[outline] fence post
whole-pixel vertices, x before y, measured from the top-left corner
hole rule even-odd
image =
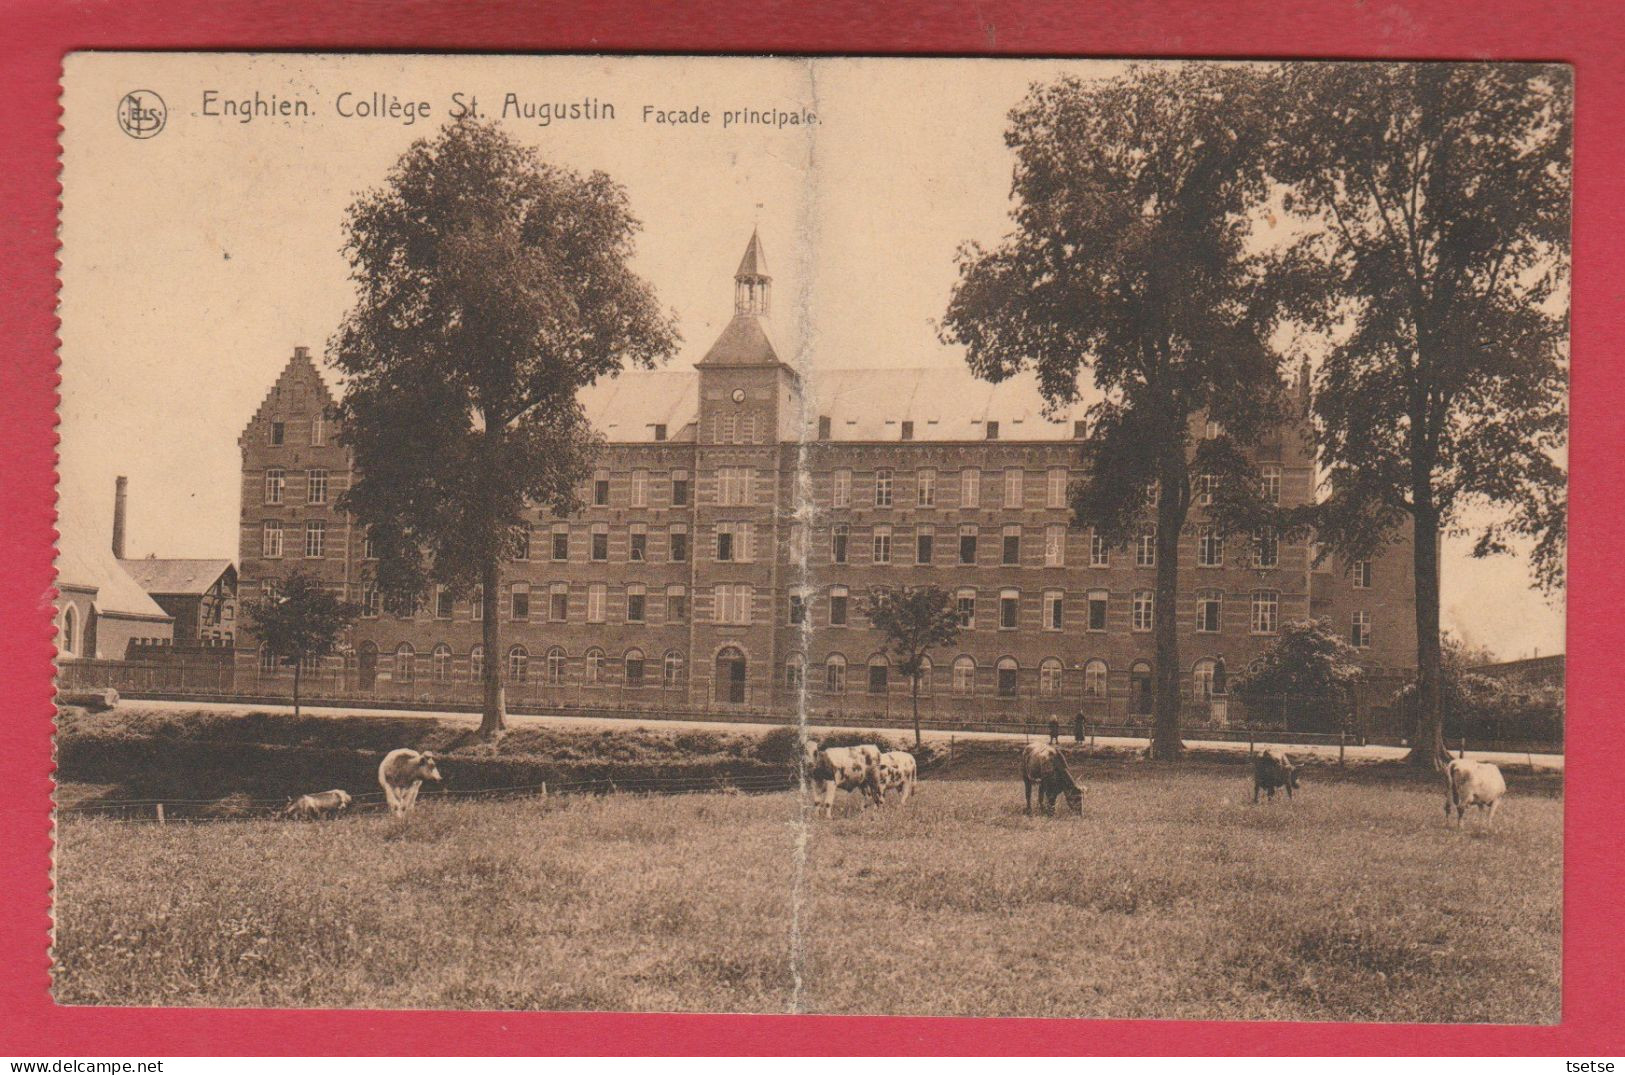
[[[1347,734],[1346,728],[1340,728],[1339,739],[1339,748],[1338,763],[1341,768],[1345,763],[1345,749]]]
[[[158,823],[161,824],[165,823],[165,813],[163,803],[158,803],[156,806],[156,815]]]

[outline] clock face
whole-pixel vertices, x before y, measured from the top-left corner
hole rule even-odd
[[[735,388],[730,396],[735,404],[742,403],[746,394],[743,388]]]

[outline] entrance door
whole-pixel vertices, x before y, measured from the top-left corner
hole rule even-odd
[[[360,646],[358,660],[358,688],[363,691],[369,691],[374,689],[376,681],[378,651],[375,644],[369,641]]]
[[[717,656],[717,692],[720,699],[731,704],[743,704],[746,700],[746,660],[742,652],[734,647],[727,647]]]
[[[1153,711],[1152,699],[1153,693],[1151,667],[1144,662],[1138,662],[1132,666],[1130,675],[1131,685],[1131,712],[1137,716],[1149,716]]]

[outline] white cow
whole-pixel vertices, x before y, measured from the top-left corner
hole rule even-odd
[[[284,816],[290,816],[303,819],[317,819],[330,816],[335,816],[351,804],[351,796],[343,789],[333,789],[325,792],[303,795],[289,802],[282,812]]]
[[[804,760],[809,778],[813,785],[815,807],[827,818],[832,817],[836,790],[860,790],[878,806],[884,802],[880,781],[880,750],[876,745],[868,744],[846,747],[820,748],[810,740],[805,745]]]
[[[423,780],[441,781],[433,753],[422,753],[406,748],[397,748],[385,756],[379,767],[379,781],[390,809],[396,817],[404,818],[414,807]]]
[[[1450,761],[1444,770],[1447,783],[1445,809],[1447,820],[1454,808],[1459,829],[1463,824],[1466,810],[1470,805],[1488,811],[1487,825],[1493,826],[1493,819],[1498,805],[1506,791],[1505,781],[1498,767],[1491,763],[1457,758]]]
[[[917,781],[917,764],[913,755],[904,751],[888,751],[879,756],[879,775],[883,798],[886,793],[893,790],[898,791],[898,803],[906,803],[914,791]]]

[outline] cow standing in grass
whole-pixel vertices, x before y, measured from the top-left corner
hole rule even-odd
[[[868,744],[846,747],[820,748],[810,740],[805,745],[804,761],[808,776],[813,785],[815,807],[827,818],[832,817],[836,790],[860,790],[879,807],[883,802],[880,773],[881,752],[877,746]]]
[[[1253,802],[1257,803],[1260,790],[1264,790],[1272,802],[1277,788],[1285,788],[1287,799],[1291,799],[1293,790],[1298,787],[1298,770],[1285,752],[1277,748],[1269,748],[1257,755],[1254,761],[1254,779]]]
[[[880,779],[883,799],[887,792],[894,790],[898,791],[898,802],[902,804],[908,801],[914,790],[917,780],[917,764],[913,755],[904,751],[890,751],[881,754],[879,759]]]
[[[397,748],[385,756],[379,767],[379,781],[391,811],[396,817],[403,818],[413,809],[423,780],[441,781],[434,756],[427,752],[422,753],[406,748]]]
[[[1459,829],[1463,825],[1465,812],[1468,807],[1475,806],[1481,811],[1488,811],[1487,824],[1492,827],[1496,809],[1506,790],[1505,781],[1498,767],[1491,763],[1457,758],[1450,761],[1444,768],[1447,785],[1446,791],[1445,812],[1447,820],[1454,809]]]
[[[1064,795],[1071,813],[1082,816],[1082,787],[1077,784],[1069,771],[1065,757],[1058,747],[1048,744],[1029,743],[1024,749],[1022,757],[1022,771],[1026,801],[1026,814],[1031,817],[1033,787],[1038,786],[1042,811],[1047,816],[1053,816],[1056,799]]]
[[[314,820],[335,816],[350,805],[352,800],[350,795],[342,789],[334,789],[324,792],[304,795],[290,801],[282,811],[282,815],[302,819]]]

